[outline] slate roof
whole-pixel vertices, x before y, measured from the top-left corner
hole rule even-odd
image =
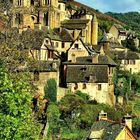
[[[118,58],[116,59],[123,60],[136,60],[140,59],[140,53],[134,52],[129,50],[127,51],[114,51],[116,52],[112,51],[112,53]]]
[[[86,83],[84,82],[89,83],[94,81],[90,81],[90,77],[92,76],[95,83],[107,83],[108,81],[108,68],[107,66],[99,65],[68,65],[67,68],[67,74],[66,78],[67,76],[66,82],[69,83],[76,83],[81,82]]]
[[[66,42],[72,42],[74,40],[72,36],[68,31],[67,29],[63,28],[57,28],[59,29],[54,29],[54,31],[57,35],[58,37],[59,35],[59,40]],[[52,38],[53,40],[53,35]]]
[[[31,62],[28,64],[28,68],[30,72],[38,71],[41,72],[57,72],[57,68],[54,68],[53,65],[54,62],[58,65],[58,61],[39,61],[37,62]]]
[[[123,124],[114,122],[113,121],[105,120],[101,120],[99,121],[94,122],[88,135],[84,138],[81,140],[88,140],[89,137],[90,139],[93,135],[93,137],[95,140],[94,134],[94,130],[95,132],[98,131],[103,130],[103,132],[100,136],[100,137],[96,139],[103,140],[115,140],[118,135],[123,129],[125,126]],[[93,134],[91,137],[91,131]]]
[[[71,20],[67,20],[63,21],[61,27],[72,30],[75,29],[73,30],[77,29],[81,29],[79,30],[84,29],[85,29],[87,25],[87,23],[90,21],[87,19],[69,19]]]
[[[118,48],[125,49],[125,47],[124,47],[120,44],[116,42],[117,43],[112,43],[114,42],[110,43],[110,47],[113,48]]]
[[[98,63],[96,64],[103,65],[109,65],[116,66],[116,64],[109,56],[105,55],[98,55]],[[79,64],[79,62],[87,64],[95,64],[92,62],[93,56],[87,56],[85,57],[79,57],[75,60],[78,60],[75,62],[78,62]],[[97,55],[96,53],[95,55]]]

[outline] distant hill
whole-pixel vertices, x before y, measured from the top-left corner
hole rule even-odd
[[[67,6],[70,5],[73,7],[81,8],[82,7],[87,10],[93,14],[97,14],[95,15],[99,18],[98,19],[106,20],[116,23],[123,25],[124,25],[124,23],[108,15],[103,13],[98,10],[96,10],[93,8],[81,3],[77,2],[73,0],[67,0],[67,4],[66,2]]]
[[[109,12],[105,14],[107,14],[107,15],[111,16],[116,19],[117,19],[122,22],[129,26],[132,30],[135,30],[140,36],[140,13],[136,12],[121,13],[117,13]]]

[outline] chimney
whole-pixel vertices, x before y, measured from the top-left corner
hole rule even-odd
[[[91,22],[91,27],[92,25],[91,30],[91,38],[92,36],[91,41],[92,46],[93,45],[97,45],[98,43],[98,23],[96,15],[94,15],[93,20]]]
[[[123,123],[127,126],[128,126],[129,129],[132,130],[132,116],[128,114],[124,116],[123,119]]]
[[[71,57],[71,61],[72,63],[76,63],[76,58],[75,54],[72,54]]]
[[[107,113],[102,110],[99,114],[99,120],[108,120],[107,115]]]
[[[98,59],[99,55],[97,54],[96,54],[92,56],[92,63],[94,64],[98,64]]]

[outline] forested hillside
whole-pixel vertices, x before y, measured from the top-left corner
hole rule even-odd
[[[121,21],[130,27],[131,27],[131,29],[136,31],[139,35],[140,37],[140,13],[138,12],[133,12],[123,13],[119,13],[107,12],[109,13],[105,13],[109,15],[109,16],[113,16],[112,17],[117,19]]]

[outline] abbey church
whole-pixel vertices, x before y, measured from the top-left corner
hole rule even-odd
[[[60,21],[64,20],[66,15],[65,14],[65,5],[62,1],[58,2],[58,0],[22,0],[13,0],[13,21],[12,26],[15,27],[25,28],[28,27],[34,29],[34,28],[36,24],[41,27],[42,26],[46,26],[53,29],[53,28],[61,26],[60,25]]]
[[[32,29],[37,28],[42,29],[40,28],[45,27],[48,29],[52,29],[61,27],[64,28],[68,29],[75,39],[80,35],[83,39],[85,43],[89,43],[93,45],[97,45],[98,27],[98,23],[96,17],[88,13],[83,9],[84,10],[81,9],[77,11],[76,9],[70,9],[66,8],[66,2],[63,0],[14,0],[12,1],[13,5],[13,12],[12,23],[12,27],[17,27],[21,29],[31,28]]]

